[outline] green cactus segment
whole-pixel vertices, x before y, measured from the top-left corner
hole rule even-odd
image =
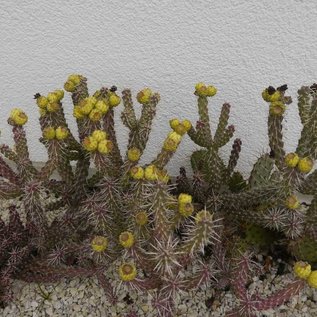
[[[316,226],[317,222],[317,195],[315,192],[315,195],[312,200],[310,205],[306,213],[307,222]]]
[[[279,165],[283,162],[283,159],[285,155],[283,138],[282,131],[282,126],[283,116],[281,116],[270,114],[268,118],[268,127],[269,145],[274,156],[276,164]]]
[[[304,179],[301,183],[299,188],[299,192],[300,192],[303,194],[310,195],[314,195],[317,191],[316,182],[317,184],[317,170],[315,170]]]
[[[241,173],[237,172],[233,172],[229,180],[228,185],[231,192],[235,193],[239,192],[243,190],[247,187],[247,184],[243,177]]]
[[[230,111],[230,105],[226,102],[222,107],[221,113],[219,119],[217,128],[215,133],[213,145],[214,147],[219,148],[228,143],[231,138],[233,135],[234,130],[233,126],[229,126],[231,127],[227,129]]]
[[[257,225],[251,224],[247,224],[245,230],[245,236],[244,240],[246,241],[248,245],[252,245],[256,246],[260,248],[267,248],[271,245],[271,243],[272,245],[277,237],[277,233]]]
[[[274,166],[274,160],[267,154],[263,154],[257,161],[254,165],[249,179],[249,184],[250,188],[257,188],[269,185],[270,183],[270,179]]]
[[[309,156],[315,159],[317,158],[317,129],[316,123],[317,117],[317,98],[315,95],[311,101],[308,117],[305,119],[305,123],[302,130],[301,135],[296,152],[302,157]],[[306,113],[308,111],[307,104],[305,104]],[[301,103],[299,97],[299,108]]]
[[[311,263],[317,263],[317,241],[312,239],[308,237],[304,237],[292,242],[291,241],[289,248],[291,252],[297,259]]]
[[[124,109],[121,114],[121,119],[123,123],[126,127],[130,129],[130,133],[131,133],[136,129],[137,125],[137,121],[133,105],[132,96],[130,89],[126,89],[122,91],[122,97],[123,101]],[[133,137],[130,137],[130,141],[131,139]]]
[[[228,175],[230,176],[234,170],[237,164],[241,150],[241,146],[242,144],[241,140],[237,138],[238,139],[235,139],[233,143],[232,148],[229,159],[228,164],[227,171],[228,169]]]
[[[311,99],[310,88],[306,86],[304,86],[299,89],[298,92],[298,107],[300,119],[303,126],[305,126],[308,122],[310,117]]]

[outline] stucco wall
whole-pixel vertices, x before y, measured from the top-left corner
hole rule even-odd
[[[270,84],[277,85],[287,83],[294,102],[287,111],[285,128],[285,140],[288,151],[295,148],[300,129],[296,105],[296,92],[300,85],[314,83],[317,73],[317,21],[317,2],[311,0],[231,1],[227,0],[153,1],[144,0],[114,1],[99,1],[95,0],[75,1],[56,0],[44,1],[1,1],[0,5],[0,55],[1,69],[0,74],[1,142],[11,143],[11,133],[6,121],[12,107],[21,107],[27,111],[29,118],[27,129],[32,160],[45,161],[46,155],[44,148],[38,141],[40,130],[37,122],[38,114],[33,98],[34,93],[39,92],[44,94],[53,89],[60,88],[70,73],[80,73],[88,77],[91,92],[103,85],[116,84],[120,90],[129,86],[135,93],[146,85],[161,93],[161,98],[153,131],[144,161],[150,160],[156,155],[157,145],[161,143],[169,129],[168,120],[174,117],[188,118],[195,122],[197,115],[193,86],[198,81],[205,81],[215,85],[219,92],[212,100],[210,107],[213,118],[217,117],[222,103],[229,102],[232,106],[231,123],[236,125],[236,133],[243,141],[243,149],[239,166],[246,174],[250,171],[251,164],[259,154],[267,149],[266,122],[267,106],[260,96],[262,89]],[[170,171],[176,173],[180,165],[188,166],[189,153],[195,147],[187,136],[170,165]],[[75,124],[71,117],[72,106],[68,95],[65,99],[65,109],[75,132]],[[118,125],[119,139],[123,141],[128,133],[122,126]]]

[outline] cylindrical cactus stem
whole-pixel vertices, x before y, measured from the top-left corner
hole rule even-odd
[[[151,162],[151,164],[153,164],[158,167],[156,168],[163,169],[165,167],[172,157],[174,153],[174,151],[167,151],[163,149],[162,149],[160,153],[158,154],[156,159]]]
[[[12,183],[17,185],[20,184],[20,180],[18,176],[9,166],[1,156],[0,157],[0,176],[8,180]]]
[[[208,110],[208,98],[205,96],[199,96],[198,99],[198,106],[199,120],[204,124],[203,126],[198,128],[199,129],[205,130],[205,133],[203,134],[209,135],[209,138],[212,139],[211,129],[210,124],[210,120]]]
[[[4,144],[0,145],[0,151],[5,157],[6,158],[16,163],[18,163],[18,158],[17,154],[7,145]]]
[[[104,117],[103,122],[103,129],[108,133],[109,139],[112,143],[113,144],[113,148],[111,152],[111,156],[114,157],[112,161],[114,166],[116,166],[118,171],[123,163],[123,161],[120,152],[119,146],[118,145],[115,131],[114,126],[114,112],[112,107]]]
[[[88,97],[89,95],[88,91],[87,80],[85,77],[81,77],[80,83],[77,85],[74,91],[73,93],[72,91],[72,97],[73,103],[74,105],[78,105],[80,101]]]
[[[131,90],[130,89],[126,89],[122,91],[122,97],[124,108],[124,109],[121,114],[121,118],[124,125],[130,129],[130,134],[134,134],[133,133],[137,126],[137,121],[133,105]]]
[[[282,127],[283,115],[281,115],[269,114],[268,121],[268,127],[269,145],[274,156],[276,164],[280,167],[283,166],[284,158],[285,155],[283,138],[282,131]]]
[[[235,129],[236,128],[232,125],[231,124],[228,128],[223,131],[221,135],[220,134],[217,140],[217,144],[215,141],[213,145],[213,146],[216,150],[217,149],[223,146],[228,143],[233,136]]]
[[[186,174],[186,170],[183,166],[182,168],[181,166],[179,175],[176,180],[177,190],[177,192],[178,194],[182,193],[186,193],[190,194],[192,190],[191,187],[190,181]]]
[[[41,181],[46,181],[52,174],[56,168],[56,164],[57,162],[55,158],[50,158],[41,169],[38,174],[37,177],[38,180]]]
[[[231,175],[235,168],[237,164],[241,150],[242,141],[238,138],[236,139],[235,139],[233,143],[231,152],[227,168],[228,174]]]
[[[0,183],[0,198],[7,199],[13,198],[17,197],[23,193],[20,188],[20,186],[9,183],[1,180]]]
[[[300,119],[303,126],[307,125],[306,124],[309,120],[310,116],[311,100],[311,89],[307,86],[302,86],[298,91],[298,107]]]
[[[136,135],[131,139],[131,143],[129,143],[129,148],[135,147],[138,148],[142,154],[144,150],[148,141],[152,125],[152,122],[155,116],[156,112],[156,107],[159,102],[160,98],[160,96],[158,93],[154,93],[150,98],[148,103],[144,104],[142,107],[141,116],[138,123],[138,131]]]
[[[223,142],[224,137],[223,134],[225,133],[228,123],[230,111],[230,104],[228,103],[224,103],[221,111],[217,128],[215,133],[214,140],[214,144],[219,148]]]
[[[38,173],[31,161],[29,155],[26,136],[24,128],[21,126],[13,126],[13,136],[15,143],[17,156],[18,156],[19,163],[17,167],[22,178],[25,181],[32,178],[32,177]]]
[[[192,257],[195,252],[203,251],[205,245],[206,245],[216,238],[215,228],[215,224],[213,220],[213,215],[206,210],[202,210],[196,214],[195,219],[195,223],[188,231],[186,239],[180,249],[184,254],[188,254]]]

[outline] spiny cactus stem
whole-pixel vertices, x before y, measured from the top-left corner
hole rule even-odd
[[[114,126],[114,113],[113,109],[110,109],[106,115],[104,116],[103,123],[103,129],[107,132],[109,136],[109,141],[110,139],[113,144],[113,148],[112,152],[113,160],[112,160],[114,165],[118,167],[118,170],[123,163],[123,161],[120,152],[119,146],[118,145],[115,131]]]
[[[283,167],[284,159],[285,155],[283,138],[282,131],[282,124],[283,118],[282,114],[281,116],[269,114],[268,121],[268,126],[269,144],[272,151],[273,151],[276,164],[280,167]]]

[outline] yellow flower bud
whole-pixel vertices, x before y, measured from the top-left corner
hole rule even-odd
[[[181,135],[180,136],[177,132],[173,131],[169,133],[167,138],[174,141],[177,145],[178,144],[180,143],[182,138]]]
[[[119,237],[119,243],[125,248],[131,248],[134,244],[134,240],[135,242],[134,236],[131,232],[127,231],[123,232],[122,232]]]
[[[111,107],[115,107],[119,105],[121,101],[121,98],[119,96],[114,93],[112,93],[109,97],[109,103]]]
[[[274,102],[279,101],[281,99],[281,95],[280,91],[276,90],[272,95],[269,95],[269,101]]]
[[[11,111],[10,117],[11,121],[16,125],[23,126],[28,120],[28,118],[26,114],[21,109],[15,108]]]
[[[198,224],[202,222],[207,222],[211,221],[213,216],[208,211],[204,210],[201,211],[197,213],[195,218],[196,224]]]
[[[37,105],[42,109],[46,109],[47,103],[48,105],[48,100],[47,98],[43,96],[39,96],[36,100]]]
[[[158,179],[157,173],[157,169],[154,165],[150,165],[146,167],[144,173],[145,179],[148,180],[153,181]]]
[[[146,225],[148,222],[148,216],[146,212],[142,211],[138,212],[135,216],[135,220],[137,225],[142,226]]]
[[[56,112],[60,109],[60,105],[57,103],[48,103],[47,108],[46,108],[48,112]]]
[[[171,152],[175,152],[178,146],[178,143],[177,143],[171,139],[167,139],[164,141],[163,148],[165,150]]]
[[[308,157],[304,157],[306,158],[301,158],[298,163],[297,168],[298,168],[300,172],[304,173],[308,173],[312,170],[314,162]]]
[[[120,266],[118,271],[120,279],[123,281],[130,281],[134,280],[137,274],[137,272],[136,268],[134,264],[125,263]]]
[[[180,205],[179,203],[178,210],[179,212],[182,216],[187,217],[191,216],[194,210],[194,207],[192,203],[181,203]]]
[[[179,204],[183,204],[192,203],[192,196],[188,194],[182,193],[178,196],[178,202]]]
[[[285,202],[286,207],[290,209],[296,209],[300,206],[300,202],[299,201],[295,195],[292,195],[288,197]]]
[[[63,140],[67,138],[69,134],[68,130],[67,129],[67,128],[59,126],[58,128],[57,126],[56,133],[56,138],[59,140]]]
[[[62,90],[55,90],[54,93],[57,97],[59,102],[61,100],[62,100],[64,96],[64,91]]]
[[[108,134],[104,131],[100,130],[96,130],[92,133],[91,137],[97,141],[98,142],[99,142],[106,139],[107,135]]]
[[[285,157],[285,163],[288,167],[292,167],[292,168],[296,167],[297,163],[298,165],[299,160],[299,156],[295,153],[288,153]]]
[[[96,252],[102,252],[106,250],[108,246],[108,239],[106,237],[100,236],[95,236],[92,241],[91,244],[92,249]]]
[[[88,137],[86,137],[83,141],[83,145],[84,149],[90,152],[97,150],[98,146],[98,142],[93,138],[90,136]]]
[[[101,112],[102,114],[106,114],[108,112],[109,108],[109,107],[108,103],[104,102],[106,101],[100,100],[95,104],[95,108]]]
[[[74,92],[76,88],[76,84],[71,81],[67,81],[66,83],[65,81],[64,87],[65,91],[70,92]]]
[[[175,129],[178,125],[179,127],[180,121],[177,119],[172,119],[168,122],[170,123],[170,127],[175,131]]]
[[[307,279],[308,277],[311,273],[311,265],[305,262],[301,261],[297,262],[296,262],[294,266],[294,274],[298,277],[302,279]]]
[[[144,172],[143,168],[139,166],[136,166],[130,169],[130,174],[133,179],[139,180],[143,178],[144,176]]]
[[[79,103],[80,109],[82,113],[82,114],[87,115],[91,112],[94,107],[94,100],[96,98],[93,97],[90,97],[86,98]],[[95,98],[94,99],[93,99],[91,98]]]
[[[109,140],[101,140],[98,144],[98,152],[102,154],[106,154],[110,153],[113,148],[113,143]]]
[[[195,91],[198,96],[207,96],[208,92],[207,91],[207,87],[204,83],[200,82],[201,83],[197,83],[195,86],[195,90],[197,91]]]
[[[127,155],[129,160],[133,162],[135,162],[139,160],[141,155],[141,153],[139,149],[134,147],[130,149],[129,148]]]
[[[144,104],[148,103],[150,100],[151,95],[152,97],[152,90],[149,88],[144,88],[144,89],[140,91],[137,95],[137,99],[139,103]]]
[[[76,86],[80,83],[82,76],[77,74],[72,74],[68,77],[67,81],[71,82]]]
[[[270,99],[270,96],[268,92],[268,89],[267,88],[263,90],[262,94],[262,98],[267,102],[271,101],[270,100],[269,97]]]
[[[307,282],[310,287],[317,288],[317,270],[313,271],[312,271],[308,277],[307,280]]]
[[[73,111],[73,115],[76,119],[80,119],[84,118],[85,115],[83,113],[82,114],[81,107],[77,105],[75,106],[74,107]]]
[[[206,94],[208,97],[212,97],[212,96],[216,95],[217,91],[217,89],[213,86],[209,85],[211,86],[207,86],[206,93]]]
[[[49,103],[57,103],[59,100],[58,95],[54,92],[50,92],[49,94],[48,92],[47,98]]]
[[[47,127],[43,129],[43,135],[44,139],[49,140],[51,140],[55,138],[55,133],[56,135],[54,127]]]
[[[284,103],[280,101],[275,101],[270,104],[270,106],[269,111],[271,115],[275,115],[279,116],[284,114],[286,107]]]
[[[96,109],[92,109],[90,113],[89,114],[89,118],[90,120],[95,122],[99,121],[102,117],[102,112]]]

